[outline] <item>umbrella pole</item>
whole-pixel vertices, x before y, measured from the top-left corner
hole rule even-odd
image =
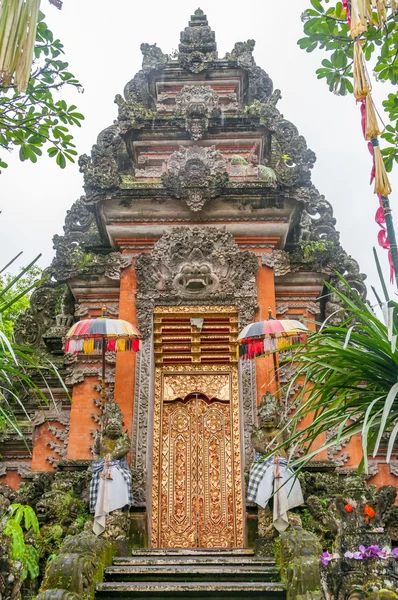
[[[280,398],[280,387],[279,376],[277,360],[276,356],[276,352],[274,352],[272,353],[273,359],[273,363],[275,375],[276,389],[276,395],[279,400]]]
[[[103,335],[102,342],[102,371],[101,392],[101,406],[103,410],[105,403],[105,338]]]

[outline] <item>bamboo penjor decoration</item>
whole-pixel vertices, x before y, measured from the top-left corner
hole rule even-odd
[[[379,207],[374,218],[380,227],[378,238],[379,245],[388,250],[388,255],[390,266],[390,280],[393,281],[394,275],[398,285],[398,252],[389,199],[392,190],[384,164],[378,140],[379,136],[383,131],[379,125],[377,115],[371,93],[372,89],[371,82],[366,68],[360,36],[367,31],[369,26],[383,27],[387,20],[389,10],[396,14],[398,7],[398,3],[394,0],[387,4],[386,0],[343,0],[343,6],[345,7],[351,35],[354,41],[354,62],[353,66],[354,86],[354,94],[356,99],[361,105],[361,115],[363,134],[373,159],[370,182],[374,184],[374,193],[379,197]]]
[[[40,0],[0,0],[0,83],[5,86],[15,85],[18,91],[22,92],[26,90],[30,76],[40,4]]]

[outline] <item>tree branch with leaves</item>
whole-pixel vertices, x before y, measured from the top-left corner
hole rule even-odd
[[[69,70],[69,64],[63,59],[64,51],[63,44],[55,38],[44,21],[44,15],[39,11],[34,50],[34,56],[31,73],[25,91],[19,91],[16,82],[5,79],[0,86],[0,169],[8,166],[5,157],[7,152],[18,149],[20,161],[29,160],[35,164],[45,146],[49,156],[56,159],[56,163],[64,169],[68,161],[74,163],[77,153],[70,128],[76,126],[80,127],[84,116],[77,111],[77,106],[68,104],[62,99],[57,100],[55,94],[67,86],[71,86],[82,92],[82,85]],[[1,31],[0,33],[0,51],[1,49]]]

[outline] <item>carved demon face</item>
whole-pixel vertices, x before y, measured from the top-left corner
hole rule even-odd
[[[258,414],[260,426],[268,428],[271,427],[276,427],[279,425],[280,417],[280,408],[279,403],[277,398],[269,392],[262,396],[261,402],[258,408]]]
[[[122,426],[119,420],[117,419],[109,419],[108,421],[104,423],[104,432],[105,436],[111,439],[115,439],[119,438],[122,434]]]
[[[191,188],[200,187],[208,187],[209,169],[201,158],[196,157],[188,160],[187,161],[181,174],[182,181],[183,185]]]
[[[174,286],[178,288],[186,295],[197,295],[205,291],[208,293],[210,289],[214,289],[218,286],[219,280],[215,274],[210,264],[205,262],[198,263],[193,262],[183,264],[180,269],[173,282]]]

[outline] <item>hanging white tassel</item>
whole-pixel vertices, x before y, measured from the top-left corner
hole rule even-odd
[[[351,5],[351,37],[356,38],[366,31],[368,27],[368,22],[365,15],[367,12],[365,8],[365,2],[368,3],[367,0],[352,0]]]
[[[381,27],[387,20],[387,10],[388,6],[386,0],[372,0],[372,5],[373,9],[377,11],[378,19],[378,26]]]

